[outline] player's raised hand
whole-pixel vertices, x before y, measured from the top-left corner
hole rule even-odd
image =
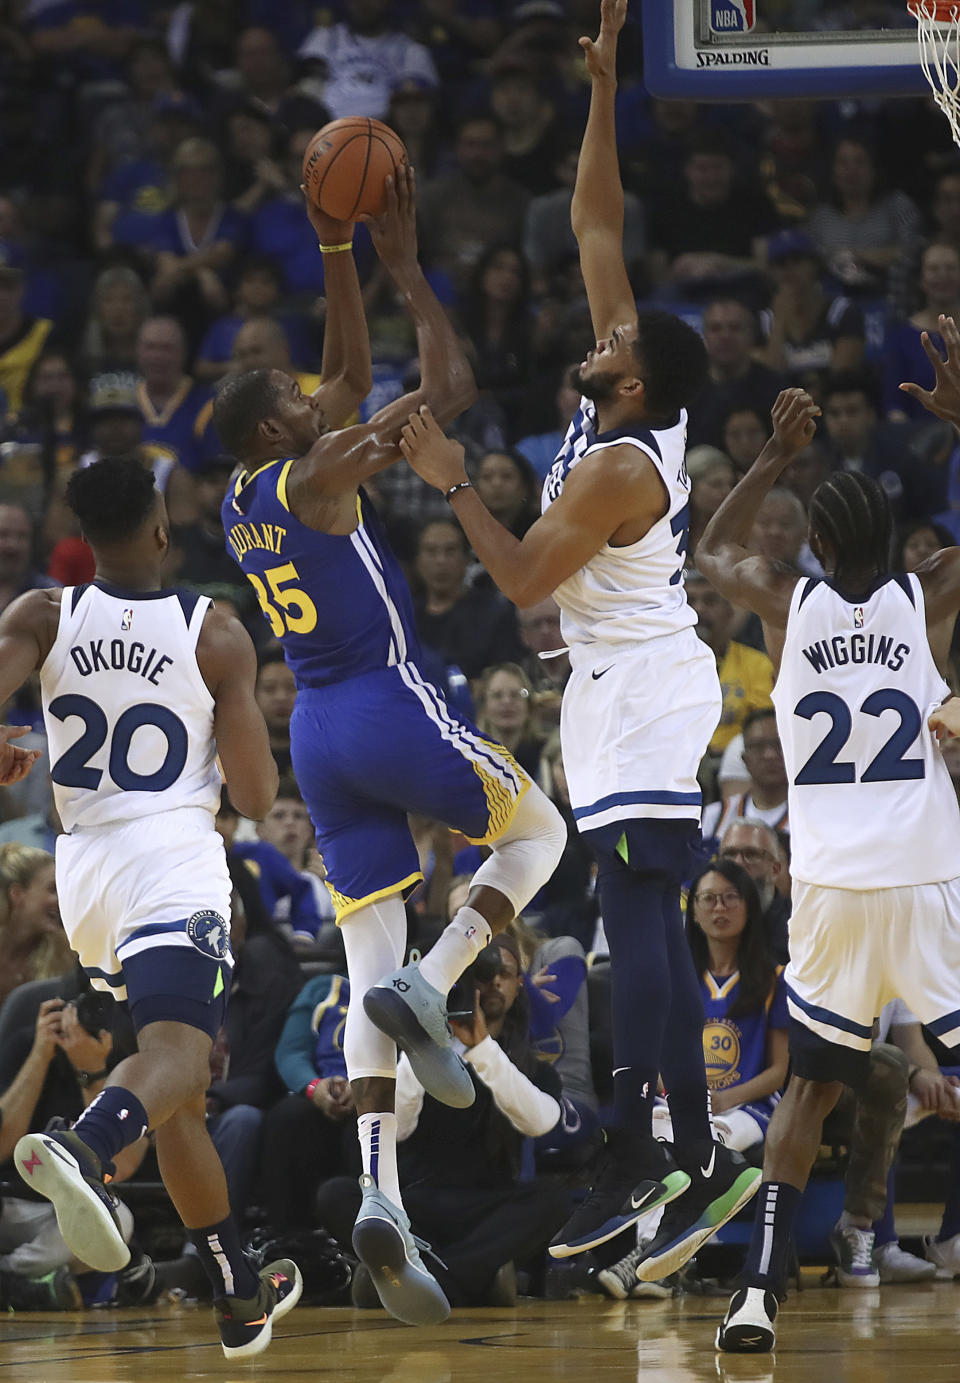
[[[352,222],[343,222],[331,217],[321,210],[319,206],[312,201],[305,186],[301,184],[300,189],[304,196],[306,213],[320,245],[338,245],[352,241],[354,227]]]
[[[944,360],[926,332],[921,332],[921,341],[924,349],[935,370],[935,384],[933,390],[927,390],[912,382],[904,382],[899,385],[899,389],[915,398],[931,413],[960,428],[960,333],[953,317],[940,314],[939,327],[947,352]]]
[[[820,416],[821,409],[803,388],[792,388],[783,391],[779,394],[771,413],[774,429],[774,435],[782,454],[794,455],[812,442],[816,431],[816,418]]]
[[[402,430],[399,444],[401,452],[414,471],[430,485],[444,492],[466,479],[464,447],[446,436],[425,404],[416,412],[411,414],[408,423]]]
[[[417,262],[416,189],[415,171],[409,164],[403,164],[396,170],[396,177],[386,179],[386,208],[380,216],[360,218],[367,222],[375,249],[386,267],[392,271],[415,266]]]
[[[27,750],[9,743],[10,740],[22,736],[30,731],[30,726],[0,726],[0,786],[10,786],[23,780],[28,774],[33,765],[41,756],[40,750]]]
[[[600,30],[596,41],[584,36],[579,39],[579,44],[584,51],[588,73],[594,79],[614,79],[616,74],[616,61],[617,39],[626,19],[627,0],[601,0],[601,17]]]

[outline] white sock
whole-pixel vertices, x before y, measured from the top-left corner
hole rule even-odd
[[[394,1205],[403,1208],[399,1184],[396,1151],[397,1119],[395,1113],[362,1113],[358,1118],[358,1134],[362,1156],[363,1171],[374,1179],[378,1187]]]
[[[420,972],[424,979],[442,994],[446,995],[458,979],[491,939],[492,933],[488,921],[473,908],[462,906],[431,949],[420,962]]]

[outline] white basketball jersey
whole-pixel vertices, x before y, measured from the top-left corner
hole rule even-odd
[[[772,697],[788,776],[792,849],[791,874],[800,881],[824,886],[862,890],[942,882],[960,875],[960,808],[937,742],[927,726],[927,717],[950,692],[931,655],[926,632],[923,591],[915,575],[891,575],[862,603],[849,602],[826,582],[811,578],[798,582],[791,601],[782,660]]]
[[[96,584],[63,589],[57,637],[40,671],[41,690],[56,805],[65,830],[114,823],[185,807],[217,809],[221,785],[213,730],[214,702],[197,665],[196,647],[209,598],[173,591],[131,593]]]
[[[566,644],[641,642],[696,625],[696,616],[684,597],[683,566],[688,537],[690,484],[684,463],[687,413],[681,410],[677,423],[669,428],[652,430],[641,426],[598,434],[595,404],[582,398],[557,458],[545,480],[542,497],[542,512],[561,495],[567,475],[587,455],[622,444],[634,445],[654,463],[668,491],[668,510],[638,542],[620,548],[606,544],[586,565],[556,588],[555,597],[560,608],[562,633]]]

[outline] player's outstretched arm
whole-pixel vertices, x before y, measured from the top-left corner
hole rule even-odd
[[[278,770],[270,749],[267,728],[254,694],[257,667],[255,649],[249,636],[236,616],[211,608],[205,617],[197,647],[197,658],[202,676],[215,702],[214,729],[218,752],[232,803],[241,814],[255,820],[263,819],[274,803],[278,784]]]
[[[790,569],[753,554],[748,546],[753,525],[763,499],[795,456],[813,440],[819,408],[807,392],[798,388],[781,391],[772,411],[774,432],[747,473],[734,488],[712,517],[694,554],[695,565],[713,586],[732,602],[758,613],[766,624],[781,629],[785,627],[791,595],[798,578]]]
[[[55,639],[59,612],[59,595],[46,590],[35,590],[26,593],[12,602],[0,617],[0,704],[5,704],[33,671],[40,667]],[[29,726],[0,726],[0,786],[9,786],[24,779],[40,755],[39,751],[26,750],[9,742],[29,732]]]
[[[601,0],[601,24],[598,39],[580,38],[591,82],[591,98],[587,123],[581,147],[571,210],[571,224],[579,245],[581,269],[587,293],[594,331],[598,339],[608,337],[615,326],[636,321],[636,307],[623,256],[624,200],[616,145],[615,114],[617,38],[626,18],[627,0]]]
[[[652,462],[643,458],[635,447],[625,444],[582,459],[566,480],[562,494],[519,540],[490,514],[472,486],[457,491],[450,503],[475,553],[501,591],[521,609],[539,603],[592,558],[626,521],[649,525],[663,515],[664,487]],[[447,438],[427,408],[412,414],[401,436],[400,449],[412,468],[429,484],[443,493],[466,480],[463,446]]]
[[[473,372],[453,325],[424,277],[417,259],[414,170],[404,167],[399,170],[395,187],[388,181],[388,207],[384,216],[370,221],[371,233],[378,251],[393,276],[415,323],[421,374],[420,387],[383,408],[366,423],[319,439],[294,470],[293,485],[304,484],[315,493],[339,494],[356,489],[364,480],[400,459],[398,447],[401,431],[412,412],[426,403],[446,425],[473,403],[478,395]]]
[[[336,429],[353,414],[372,388],[372,372],[368,330],[353,252],[335,248],[353,241],[353,223],[335,221],[311,202],[304,187],[306,213],[317,236],[320,249],[330,247],[323,255],[326,313],[320,383],[314,395],[322,400],[323,412],[328,428]]]

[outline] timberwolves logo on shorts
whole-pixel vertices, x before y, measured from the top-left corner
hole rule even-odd
[[[753,30],[755,23],[755,0],[711,0],[710,17],[710,27],[712,32],[721,34],[730,33],[747,33]]]
[[[227,925],[223,918],[213,910],[197,912],[190,917],[186,925],[186,933],[198,950],[213,959],[222,960],[227,956],[229,943],[229,934]]]
[[[734,1023],[726,1019],[706,1021],[703,1031],[703,1050],[708,1084],[711,1090],[721,1090],[739,1082],[739,1064],[741,1056],[741,1038],[739,1030]]]

